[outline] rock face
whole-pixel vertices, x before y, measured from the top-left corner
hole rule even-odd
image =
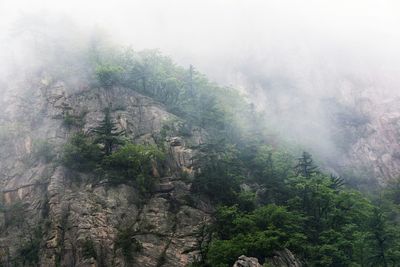
[[[257,259],[258,258],[248,257],[247,257],[243,255],[238,258],[238,260],[234,263],[233,267],[262,267],[262,265],[260,265]]]
[[[273,255],[265,260],[265,264],[263,265],[274,267],[302,267],[302,266],[301,262],[297,259],[295,257],[291,251],[287,249],[283,249],[285,250],[277,251],[273,252]],[[260,267],[263,266],[259,263],[257,258],[249,257],[245,257],[247,256],[243,255],[238,258],[238,260],[234,263],[233,267]]]
[[[398,108],[400,104],[400,99],[394,99],[378,105],[374,105],[371,109],[370,115],[371,119],[370,123],[366,125],[364,137],[359,139],[352,147],[350,151],[350,161],[361,164],[369,163],[374,173],[378,178],[380,182],[384,183],[391,179],[396,178],[400,172],[400,112]]]
[[[191,158],[196,151],[190,148],[207,138],[202,129],[192,129],[191,135],[179,136],[174,129],[180,119],[165,111],[164,107],[151,99],[124,88],[102,89],[90,89],[73,93],[64,83],[58,82],[50,84],[31,80],[29,90],[24,89],[25,84],[16,84],[1,94],[3,112],[0,116],[0,142],[3,148],[0,154],[0,185],[2,190],[0,220],[0,263],[6,266],[21,260],[18,256],[23,249],[38,249],[39,266],[186,266],[195,259],[200,258],[200,251],[208,237],[204,229],[211,219],[208,212],[192,201],[188,201],[190,193]],[[166,177],[159,177],[151,196],[143,198],[134,186],[124,185],[112,186],[105,183],[90,183],[86,174],[73,174],[58,163],[61,149],[76,126],[72,124],[67,127],[64,120],[66,114],[72,116],[85,132],[90,132],[103,118],[103,108],[112,106],[112,116],[120,128],[125,130],[129,139],[138,143],[162,143],[167,151],[167,157],[165,169]],[[115,245],[120,232],[129,230],[130,238],[141,246],[131,248],[131,256],[128,260],[126,251]],[[48,160],[36,155],[35,150],[43,141],[51,145]],[[168,133],[161,133],[166,122],[172,125]],[[25,266],[33,266],[29,261],[21,262]],[[185,179],[181,178],[182,172],[186,173]],[[154,176],[160,175],[155,169]]]
[[[358,176],[369,176],[372,180],[384,185],[390,180],[398,177],[400,170],[400,113],[399,108],[400,102],[400,98],[393,97],[386,99],[375,99],[372,97],[365,97],[358,100],[354,107],[358,114],[341,118],[339,125],[336,121],[336,130],[342,131],[341,140],[347,139],[352,141],[345,147],[345,152],[339,163],[338,169],[345,167],[353,169],[358,169]]]
[[[295,257],[291,251],[287,249],[285,249],[281,251],[275,251],[272,256],[265,261],[271,266],[280,267],[300,267],[302,266],[301,262],[297,259]]]

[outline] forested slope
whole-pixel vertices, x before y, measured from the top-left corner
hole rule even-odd
[[[0,117],[1,123],[0,141],[2,145],[0,166],[2,193],[0,257],[3,266],[126,266],[232,266],[240,255],[256,257],[262,265],[274,264],[270,257],[286,249],[290,250],[304,266],[398,266],[400,262],[400,230],[398,225],[400,188],[396,181],[385,189],[372,188],[376,194],[370,196],[351,187],[346,179],[333,175],[318,167],[306,148],[291,145],[263,125],[265,118],[248,99],[233,88],[222,87],[210,81],[190,65],[188,69],[175,65],[172,60],[156,51],[136,52],[130,49],[104,46],[100,43],[93,42],[77,51],[66,51],[65,61],[52,57],[22,75],[14,74],[14,79],[2,85],[3,112]]]

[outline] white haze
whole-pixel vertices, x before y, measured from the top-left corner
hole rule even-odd
[[[335,152],[334,145],[331,141],[329,124],[324,109],[324,99],[334,98],[345,104],[351,105],[355,98],[364,96],[373,97],[378,103],[400,95],[400,1],[344,0],[291,0],[230,1],[212,0],[193,1],[185,0],[136,1],[54,0],[0,0],[0,59],[0,73],[10,67],[10,59],[25,60],[29,65],[29,54],[9,53],[10,46],[9,35],[18,20],[33,15],[41,18],[68,17],[83,29],[100,28],[108,32],[117,43],[131,45],[137,50],[148,48],[158,48],[184,66],[191,64],[217,82],[239,88],[248,93],[259,109],[267,112],[266,122],[276,127],[278,132],[288,133],[300,143],[322,150],[326,153]],[[56,26],[43,24],[44,31],[58,31]]]

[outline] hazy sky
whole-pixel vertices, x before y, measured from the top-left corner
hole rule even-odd
[[[16,20],[33,15],[52,24],[55,18],[69,17],[83,29],[100,28],[109,33],[115,42],[132,45],[134,49],[157,48],[186,67],[190,64],[222,84],[232,84],[246,89],[260,108],[265,108],[269,113],[265,121],[275,120],[283,132],[291,133],[303,143],[318,144],[330,152],[335,145],[330,142],[329,129],[330,122],[325,119],[323,99],[334,97],[350,105],[355,93],[362,97],[365,91],[379,103],[400,93],[400,1],[368,0],[253,0],[200,0],[196,1],[186,0],[119,0],[108,1],[90,0],[0,0],[0,55],[7,54],[5,37],[9,34]],[[0,69],[8,68],[3,60]],[[43,24],[43,28],[47,27],[54,31],[49,25]]]
[[[13,21],[18,18],[31,14],[53,15],[60,16],[64,14],[89,27],[96,25],[110,31],[114,38],[133,45],[136,49],[149,48],[160,48],[164,53],[172,55],[183,64],[193,64],[213,77],[225,82],[232,80],[232,70],[240,69],[243,61],[268,61],[268,68],[278,69],[282,68],[297,75],[297,67],[307,71],[310,65],[327,64],[334,72],[338,61],[344,60],[344,64],[374,65],[374,68],[397,68],[393,61],[399,61],[400,33],[400,1],[338,0],[333,1],[315,0],[292,1],[280,0],[244,1],[226,0],[203,0],[199,1],[181,0],[156,1],[148,0],[139,1],[125,0],[102,1],[96,0],[0,0],[0,24],[1,34],[5,34]]]

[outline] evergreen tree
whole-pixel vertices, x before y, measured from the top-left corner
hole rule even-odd
[[[307,152],[303,152],[302,156],[299,158],[298,159],[298,163],[295,167],[295,171],[296,175],[300,175],[307,178],[311,177],[311,175],[318,173],[318,168],[314,164],[311,154]]]
[[[103,145],[103,150],[105,155],[110,155],[112,152],[114,146],[123,143],[122,136],[125,132],[123,131],[119,131],[116,123],[112,121],[110,112],[110,108],[106,108],[104,111],[105,116],[103,120],[98,127],[96,127],[93,131],[96,135],[95,140],[94,138],[94,143]]]
[[[191,189],[194,194],[202,194],[207,196],[216,203],[232,204],[236,201],[237,194],[240,190],[240,181],[243,180],[242,171],[242,167],[237,154],[238,152],[235,146],[225,143],[223,139],[215,143],[203,144],[198,146],[199,153],[193,158],[193,166],[196,171]]]
[[[83,172],[88,171],[95,169],[98,164],[102,158],[102,153],[98,145],[92,143],[92,142],[87,136],[82,133],[77,133],[71,137],[68,143],[64,147],[63,152],[61,156],[61,161],[63,165],[71,169]]]
[[[331,174],[330,177],[331,182],[331,186],[330,187],[335,190],[340,190],[344,185],[345,184],[344,179],[335,175]]]
[[[369,221],[369,235],[367,239],[371,252],[370,257],[367,259],[371,266],[383,267],[394,266],[399,266],[400,262],[400,253],[399,230],[397,222],[390,220],[389,215],[392,207],[384,203],[380,203],[374,207],[372,215]]]
[[[385,267],[389,266],[388,263],[388,259],[386,251],[388,246],[389,238],[388,232],[387,232],[384,219],[382,210],[375,207],[373,213],[373,215],[370,221],[371,236],[370,237],[374,253],[369,259],[371,264],[375,266],[381,266]]]

